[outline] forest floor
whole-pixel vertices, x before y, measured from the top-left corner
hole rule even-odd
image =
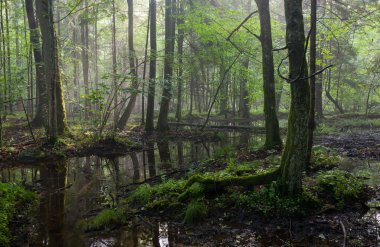
[[[365,186],[365,195],[356,201],[352,201],[343,208],[338,208],[332,203],[327,203],[322,207],[305,215],[277,215],[279,209],[269,209],[269,214],[258,213],[254,210],[249,210],[244,206],[236,206],[229,197],[223,202],[228,207],[219,207],[215,199],[220,197],[213,197],[212,201],[207,201],[208,209],[208,215],[194,226],[183,223],[184,213],[174,214],[165,210],[157,211],[157,208],[150,210],[138,210],[137,217],[137,228],[148,228],[159,222],[166,221],[170,226],[168,231],[174,231],[175,241],[185,246],[301,246],[379,246],[379,226],[378,211],[370,210],[365,205],[369,199],[376,203],[380,202],[380,186],[371,187]],[[25,123],[21,120],[13,119],[11,123],[3,129],[3,138],[6,144],[0,150],[0,166],[59,159],[65,157],[79,156],[97,154],[113,156],[144,149],[144,142],[155,141],[164,139],[173,140],[185,139],[195,142],[205,140],[216,140],[223,130],[203,132],[179,129],[168,133],[164,137],[158,134],[146,135],[141,128],[134,128],[116,135],[107,132],[101,139],[93,132],[73,129],[70,136],[59,140],[58,144],[52,146],[47,144],[43,136],[42,130],[35,131],[36,141],[33,140]],[[365,118],[361,116],[341,116],[326,119],[316,131],[315,144],[333,150],[338,155],[344,157],[352,157],[364,160],[380,160],[380,116]],[[279,153],[273,150],[265,151],[256,149],[252,151],[244,148],[236,153],[235,161],[237,165],[257,161],[267,163],[278,159]],[[196,167],[188,167],[192,174],[218,173],[227,169],[230,161],[226,160],[222,162],[204,162]],[[314,179],[321,171],[325,171],[338,167],[325,165],[309,171],[307,176]],[[173,179],[177,180],[187,175],[181,173],[166,176],[166,180]],[[160,176],[148,182],[153,186],[163,182]],[[314,186],[315,181],[305,180],[306,185]],[[240,188],[232,188],[231,192],[240,192]],[[263,187],[259,187],[255,190],[260,191]]]

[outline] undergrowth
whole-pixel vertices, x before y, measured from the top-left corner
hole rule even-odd
[[[22,187],[14,184],[8,183],[0,183],[0,246],[4,247],[9,246],[13,238],[9,228],[13,218],[17,213],[18,215],[18,210],[23,210],[25,211],[20,213],[26,213],[34,207],[32,207],[37,200],[37,196],[34,192],[28,191]],[[24,206],[27,205],[27,207]]]

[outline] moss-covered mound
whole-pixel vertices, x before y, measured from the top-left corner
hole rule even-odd
[[[36,193],[28,191],[22,187],[14,184],[6,183],[0,183],[0,246],[9,246],[13,238],[10,231],[10,227],[12,220],[15,216],[19,210],[30,210],[37,200]]]

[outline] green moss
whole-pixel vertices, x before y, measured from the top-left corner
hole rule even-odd
[[[179,194],[183,192],[185,184],[185,180],[168,180],[154,186],[151,186],[147,184],[139,186],[127,199],[127,203],[132,204],[135,206],[142,207],[148,205],[152,207],[155,205],[161,205],[162,207],[162,202],[168,202],[168,206],[172,201],[174,203]],[[157,202],[160,201],[160,203]]]
[[[326,196],[332,197],[335,201],[339,208],[343,208],[347,203],[354,201],[362,196],[364,192],[364,185],[362,181],[353,176],[347,172],[339,170],[333,170],[331,171],[323,172],[319,173],[316,179],[319,187],[321,191],[325,193]]]
[[[203,200],[195,200],[197,201],[192,201],[187,207],[184,220],[185,224],[195,224],[201,221],[206,217],[207,217],[208,211],[208,210],[207,206]]]
[[[17,212],[22,206],[24,211],[25,204],[27,204],[31,207],[28,207],[27,211],[29,211],[37,200],[37,197],[35,193],[25,190],[24,188],[14,184],[4,183],[0,183],[0,245],[5,247],[9,245],[12,239],[11,232],[10,234],[9,227],[12,219]]]
[[[85,230],[88,231],[102,230],[116,226],[120,226],[126,224],[127,220],[123,210],[121,209],[106,209],[101,212],[101,213],[94,217],[85,221],[80,223],[80,227]]]

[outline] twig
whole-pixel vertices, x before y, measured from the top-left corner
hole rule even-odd
[[[242,27],[249,33],[259,40],[261,43],[262,41],[262,40],[260,36],[254,33],[246,27],[244,26]]]
[[[258,13],[258,11],[255,11],[251,13],[238,25],[238,27],[233,30],[227,38],[228,41],[231,37],[232,37],[234,33],[238,31],[254,14]]]
[[[346,247],[347,234],[346,229],[342,221],[340,219],[339,221],[340,225],[342,229],[344,236],[343,247]]]
[[[207,124],[209,120],[210,116],[213,106],[215,103],[218,95],[221,88],[224,83],[225,79],[227,75],[242,53],[240,51],[239,53],[234,60],[230,65],[225,71],[223,75],[222,79],[219,85],[218,86],[216,93],[215,93],[213,101],[212,101],[208,111],[207,117],[205,121],[200,130],[203,131]]]

